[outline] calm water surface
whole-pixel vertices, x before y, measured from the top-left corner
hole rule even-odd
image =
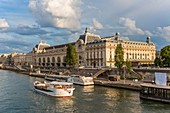
[[[16,73],[8,71],[0,70],[0,113],[170,113],[170,105],[156,102],[146,101],[141,101],[139,98],[139,94],[138,92],[119,89],[110,88],[98,86],[93,86],[95,87],[90,86],[84,87],[75,85],[76,90],[74,92],[74,96],[70,98],[56,98],[41,94],[34,92],[33,87],[33,82],[36,80],[42,80],[41,78],[29,77],[29,76]]]

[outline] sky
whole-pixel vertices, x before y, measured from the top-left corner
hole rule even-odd
[[[22,52],[26,53],[30,52],[37,43],[42,40],[51,45],[55,45],[67,43],[74,42],[78,39],[80,35],[84,33],[85,28],[88,27],[90,33],[96,34],[103,38],[104,37],[115,35],[116,32],[119,32],[121,37],[128,40],[145,41],[147,36],[151,36],[151,40],[155,45],[157,50],[159,50],[166,46],[170,44],[170,13],[169,15],[170,7],[170,0],[0,0],[0,54],[15,52]]]

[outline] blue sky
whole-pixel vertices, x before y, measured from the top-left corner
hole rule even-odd
[[[165,46],[169,45],[170,41],[170,13],[169,15],[170,7],[170,0],[0,0],[0,43],[1,47],[0,49],[0,53],[23,52],[27,53],[32,50],[35,44],[41,40],[45,40],[48,44],[53,45],[61,44],[76,41],[82,33],[84,33],[85,28],[88,27],[90,32],[102,36],[100,37],[105,37],[113,35],[117,32],[120,32],[121,37],[125,39],[134,40],[145,41],[147,36],[151,36],[151,41],[155,43],[157,50],[159,50]]]

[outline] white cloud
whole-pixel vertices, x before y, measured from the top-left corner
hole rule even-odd
[[[94,6],[90,5],[88,5],[87,8],[91,10],[100,10]]]
[[[80,34],[76,32],[77,33],[72,34],[68,39],[69,44],[71,42],[76,42],[74,41],[78,40]]]
[[[144,35],[144,31],[139,28],[136,27],[136,23],[135,20],[133,20],[129,18],[120,18],[119,23],[124,26],[127,31],[127,34],[130,35],[139,34],[140,35]]]
[[[125,31],[126,29],[126,34],[129,35],[147,35],[152,36],[152,33],[148,31],[143,31],[140,27],[139,29],[136,25],[136,21],[129,18],[120,18],[119,22],[123,27],[124,25]]]
[[[158,32],[158,36],[160,36],[166,40],[166,41],[170,42],[170,26],[166,26],[168,27],[162,27],[164,28],[158,27],[157,28]]]
[[[94,18],[93,19],[93,27],[96,29],[103,29],[103,25]]]
[[[2,47],[1,49],[0,47],[0,52],[5,53],[11,52],[15,52],[18,47],[18,51],[22,52],[31,51],[33,46],[35,45],[33,45],[37,39],[38,40],[40,40],[35,38],[35,37],[26,36],[22,36],[17,34],[7,33],[0,33],[0,44]]]
[[[149,31],[145,31],[145,34],[148,36],[153,36],[153,34]]]
[[[129,40],[129,37],[120,37],[125,40]]]
[[[9,26],[8,22],[4,19],[0,19],[0,30],[2,30],[8,28]]]
[[[80,20],[81,16],[81,12],[80,8],[81,4],[81,0],[30,0],[29,2],[29,6],[36,18],[38,23],[43,26],[47,26],[59,28],[64,28],[72,30],[79,30],[81,27]]]

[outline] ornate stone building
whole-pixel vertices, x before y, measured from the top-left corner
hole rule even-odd
[[[79,39],[75,42],[74,42],[70,44],[75,45],[78,53],[79,62],[79,66],[92,67],[114,67],[115,62],[114,60],[116,45],[121,43],[124,51],[124,61],[128,60],[132,62],[134,64],[132,65],[147,64],[153,64],[154,62],[155,57],[156,53],[156,49],[154,43],[150,41],[150,37],[147,37],[145,42],[136,41],[126,40],[121,39],[120,34],[116,32],[115,36],[111,36],[103,38],[102,38],[98,35],[92,34],[88,32],[87,27],[83,35],[80,35]],[[59,45],[44,47],[38,52],[34,55],[35,63],[36,66],[43,67],[62,67],[66,66],[65,60],[66,56],[67,44],[61,44],[63,45]]]
[[[132,41],[128,40],[124,40],[120,38],[120,34],[118,33],[114,36],[107,37],[100,40],[96,40],[88,43],[86,48],[87,58],[87,66],[100,67],[114,67],[115,62],[114,60],[116,45],[121,43],[123,48],[124,54],[124,60],[127,61],[125,60],[131,61],[133,65],[146,64],[153,64],[154,62],[156,51],[155,45],[150,41],[150,37],[147,37],[146,42]]]
[[[13,57],[14,63],[14,65],[24,65],[25,63],[25,54],[23,53],[19,53]]]

